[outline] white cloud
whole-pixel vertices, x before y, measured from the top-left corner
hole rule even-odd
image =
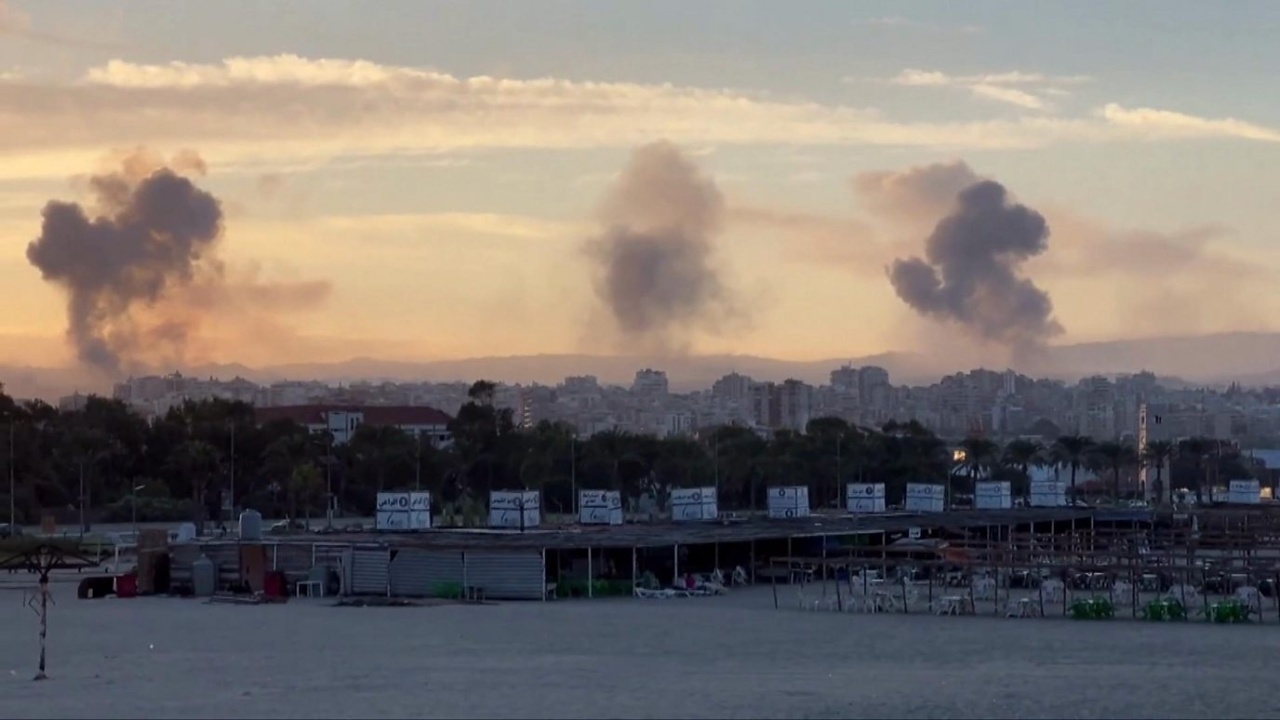
[[[29,79],[0,83],[0,178],[67,175],[91,167],[106,149],[144,144],[167,151],[194,146],[215,166],[238,165],[263,169],[324,163],[335,158],[415,157],[479,148],[581,148],[630,147],[662,137],[687,146],[712,147],[760,144],[801,147],[874,145],[929,148],[944,151],[1035,148],[1058,142],[1124,140],[1146,135],[1127,115],[1110,110],[1080,117],[1058,117],[1042,114],[984,121],[918,122],[855,107],[776,99],[766,94],[671,85],[482,77],[460,78],[430,69],[390,66],[360,60],[309,59],[287,56],[233,58],[214,64],[143,65],[116,60],[88,71],[79,83],[46,85]],[[1068,81],[1021,73],[953,77],[937,72],[906,71],[898,79],[908,85],[977,85],[969,91],[1034,110],[1036,81]],[[1265,141],[1271,137],[1240,124],[1206,121],[1167,137],[1234,137]]]
[[[528,240],[574,240],[589,231],[587,226],[569,222],[564,222],[528,216],[482,213],[440,212],[442,213],[355,215],[324,215],[312,221],[329,231],[358,234],[362,230],[374,230],[381,232],[460,233]]]
[[[884,16],[879,17],[856,19],[852,21],[852,25],[869,27],[884,28],[910,29],[941,34],[952,34],[969,35],[982,33],[985,29],[980,26],[970,24],[958,25],[943,25],[909,19],[899,16]]]
[[[1070,93],[1063,87],[1090,82],[1091,78],[1084,76],[1052,76],[1039,73],[1030,73],[1015,71],[1000,73],[952,76],[942,72],[913,69],[904,69],[897,75],[884,81],[889,84],[912,87],[955,87],[967,90],[976,96],[1032,110],[1047,110],[1050,106],[1042,96],[1052,95],[1061,96]]]
[[[1200,138],[1214,136],[1228,136],[1263,142],[1280,142],[1280,131],[1232,118],[1203,118],[1173,111],[1144,108],[1127,109],[1111,102],[1098,111],[1109,124],[1137,131],[1142,136],[1154,139]]]
[[[986,84],[976,84],[968,87],[975,95],[1033,110],[1043,110],[1046,105],[1044,101],[1035,95],[1019,89],[1000,85]]]

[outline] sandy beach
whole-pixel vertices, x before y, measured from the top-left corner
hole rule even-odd
[[[57,582],[50,623],[49,682],[32,682],[38,651],[38,618],[22,606],[21,578],[7,577],[0,595],[4,613],[0,628],[0,715],[17,718],[276,717],[566,717],[903,718],[1280,717],[1280,699],[1270,692],[1270,659],[1280,639],[1280,627],[964,617],[861,615],[775,610],[768,588],[735,591],[726,597],[642,601],[632,599],[399,608],[333,607],[333,600],[296,600],[276,606],[235,606],[166,598],[77,600],[70,582]]]

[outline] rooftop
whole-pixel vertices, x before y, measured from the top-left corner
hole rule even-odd
[[[799,520],[754,519],[741,521],[627,524],[619,526],[585,526],[543,527],[524,531],[481,529],[440,529],[409,533],[369,533],[308,536],[307,541],[355,543],[384,542],[393,547],[462,550],[483,550],[615,548],[636,548],[775,540],[790,538],[905,532],[912,528],[927,530],[943,528],[958,529],[1088,519],[1092,513],[1086,509],[1058,508],[1022,508],[1002,511],[966,511],[930,514],[902,513],[870,516],[818,515]]]
[[[306,425],[326,424],[326,418],[331,412],[357,412],[363,414],[363,423],[374,426],[392,426],[445,425],[452,419],[448,414],[435,408],[424,406],[400,406],[314,404],[308,405],[261,407],[255,408],[255,416],[258,422],[263,424],[279,420],[291,420]]]

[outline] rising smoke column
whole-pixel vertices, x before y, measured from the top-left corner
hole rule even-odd
[[[727,310],[728,293],[714,265],[714,239],[722,227],[725,200],[712,179],[700,172],[673,144],[663,141],[638,148],[602,203],[599,214],[603,232],[588,242],[585,250],[597,269],[596,292],[625,338],[666,350],[681,342],[683,333],[715,321]]]
[[[98,204],[93,216],[78,203],[51,201],[44,208],[41,235],[27,246],[27,260],[41,271],[44,279],[62,286],[68,292],[68,337],[82,363],[114,375],[141,352],[145,344],[157,342],[180,348],[187,336],[183,322],[171,320],[142,333],[134,314],[161,303],[170,292],[192,283],[205,266],[205,261],[222,232],[223,215],[219,200],[170,168],[150,169],[140,155],[125,159],[119,172],[91,177],[90,184]],[[184,157],[174,163],[199,169],[195,157]]]
[[[1020,273],[1022,263],[1046,251],[1049,229],[1044,217],[1032,209],[1009,201],[1005,187],[995,181],[983,180],[971,184],[959,193],[951,213],[939,221],[926,243],[925,258],[896,259],[888,272],[897,295],[920,314],[958,323],[979,339],[1004,345],[1018,355],[1039,350],[1047,340],[1063,331],[1052,315],[1053,309],[1049,295]]]

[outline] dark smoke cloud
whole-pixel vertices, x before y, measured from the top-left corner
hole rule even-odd
[[[972,183],[958,194],[951,213],[939,221],[926,243],[925,258],[896,259],[889,271],[890,279],[899,297],[921,314],[957,323],[980,339],[1006,346],[1018,354],[1035,351],[1064,330],[1052,316],[1053,308],[1049,295],[1020,273],[1021,263],[1046,251],[1049,229],[1044,217],[1032,209],[1009,201],[1005,187],[995,181],[985,180]]]
[[[179,349],[187,342],[190,326],[182,319],[169,318],[143,329],[136,314],[160,303],[176,289],[191,285],[202,271],[221,272],[209,256],[223,229],[223,215],[219,200],[170,168],[150,169],[142,153],[124,160],[121,171],[89,179],[98,204],[94,217],[78,203],[51,201],[44,208],[41,236],[28,245],[27,258],[47,280],[61,285],[68,293],[68,335],[82,363],[113,374],[138,357],[148,344],[158,343]],[[188,153],[175,159],[175,165],[203,169],[198,157]]]
[[[668,350],[683,341],[683,334],[696,327],[712,324],[727,311],[728,293],[714,265],[714,239],[722,227],[725,200],[712,179],[706,176],[671,143],[659,142],[638,148],[602,204],[599,216],[605,231],[587,243],[587,253],[598,269],[596,291],[624,337]]]

